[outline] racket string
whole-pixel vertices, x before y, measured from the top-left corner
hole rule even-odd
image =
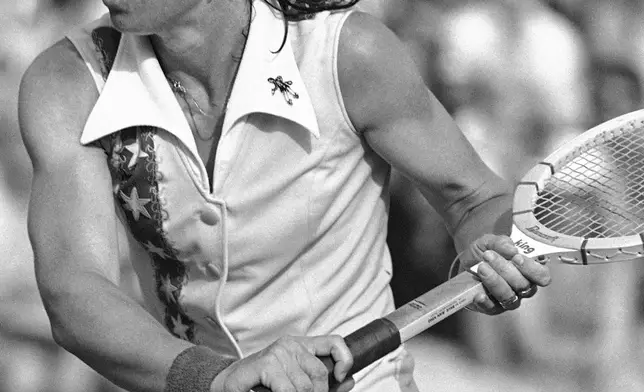
[[[540,223],[552,230],[567,235],[590,238],[603,237],[609,238],[641,234],[644,230],[644,131],[640,128],[632,127],[607,140],[601,140],[578,150],[577,154],[569,158],[546,183],[536,200],[534,214]]]

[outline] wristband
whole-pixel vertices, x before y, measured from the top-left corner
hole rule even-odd
[[[165,392],[210,392],[210,387],[212,382],[219,373],[235,361],[235,359],[219,355],[209,348],[205,346],[192,346],[179,354],[173,361],[166,379],[166,383]]]

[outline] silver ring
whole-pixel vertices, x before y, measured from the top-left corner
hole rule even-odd
[[[499,305],[505,310],[513,310],[518,308],[522,299],[519,296],[515,294],[513,297],[507,300],[502,301],[498,301]]]
[[[517,296],[521,298],[529,298],[535,295],[539,287],[535,284],[531,284],[528,288],[516,292]]]

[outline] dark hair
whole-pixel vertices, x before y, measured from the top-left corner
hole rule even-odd
[[[285,34],[281,46],[276,52],[280,52],[286,42],[288,29],[287,29],[286,25],[289,21],[306,19],[314,14],[319,12],[337,10],[349,8],[355,5],[359,0],[273,0],[279,5],[277,6],[270,0],[265,0],[263,1],[272,7],[281,11],[284,16],[285,28]]]
[[[274,0],[278,3],[281,10],[287,19],[300,19],[322,11],[343,9],[351,7],[356,4],[359,0]],[[270,5],[273,6],[268,0],[264,0]]]

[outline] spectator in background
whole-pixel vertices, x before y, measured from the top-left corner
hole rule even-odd
[[[576,135],[585,125],[588,102],[588,94],[585,81],[585,69],[587,62],[585,43],[581,34],[568,20],[553,12],[538,1],[529,0],[521,2],[509,1],[486,2],[470,1],[460,6],[454,6],[446,16],[441,33],[441,49],[439,64],[439,74],[446,86],[444,91],[453,96],[455,118],[477,149],[497,173],[515,182],[527,169],[568,135]],[[507,145],[519,147],[508,150]]]

